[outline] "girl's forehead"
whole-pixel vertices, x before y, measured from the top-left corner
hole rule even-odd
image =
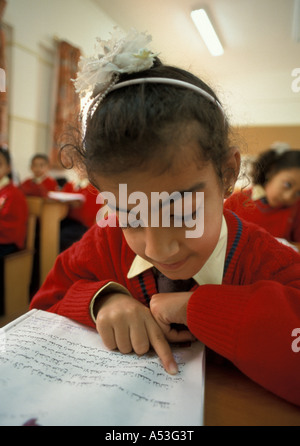
[[[96,185],[100,191],[111,191],[116,192],[119,188],[119,184],[125,184],[128,192],[142,191],[146,193],[155,192],[160,192],[165,191],[170,193],[176,191],[186,191],[195,190],[196,185],[198,190],[203,189],[213,183],[215,185],[217,181],[217,176],[213,167],[212,163],[208,162],[201,164],[191,161],[190,163],[186,163],[179,169],[173,170],[172,166],[163,172],[158,174],[153,171],[153,168],[149,169],[135,170],[125,173],[107,176],[103,175],[95,175],[95,179]]]
[[[300,181],[300,168],[296,167],[295,168],[283,169],[278,172],[274,175],[277,176],[278,178],[281,177],[294,178]]]

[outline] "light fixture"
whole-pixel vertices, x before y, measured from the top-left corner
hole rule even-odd
[[[294,0],[293,17],[293,25],[292,29],[293,37],[294,41],[298,43],[300,42],[300,0]]]
[[[193,10],[191,13],[191,17],[194,23],[206,45],[208,49],[213,56],[219,56],[223,54],[224,50],[218,37],[205,10],[203,8],[198,10]]]

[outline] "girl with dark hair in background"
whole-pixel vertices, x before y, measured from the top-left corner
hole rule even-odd
[[[278,147],[277,149],[270,149],[264,152],[253,162],[250,174],[252,182],[252,187],[236,192],[225,201],[224,208],[231,210],[244,219],[257,224],[265,229],[275,237],[284,241],[300,243],[300,150],[293,150]]]

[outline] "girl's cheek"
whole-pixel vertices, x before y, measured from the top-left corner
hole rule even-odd
[[[145,245],[145,237],[143,237],[143,233],[142,228],[134,228],[136,229],[130,228],[125,228],[127,229],[123,229],[123,234],[126,241],[129,247],[137,254],[143,253]]]

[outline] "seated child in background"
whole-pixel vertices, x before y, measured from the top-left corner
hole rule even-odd
[[[243,218],[259,225],[271,233],[274,237],[291,242],[300,243],[300,150],[293,150],[283,147],[272,148],[264,152],[253,162],[250,174],[252,182],[251,187],[242,190],[234,193],[231,197],[227,198],[224,204],[225,209],[230,209]]]
[[[49,191],[54,191],[58,190],[58,185],[55,179],[48,175],[49,167],[49,160],[47,155],[43,154],[37,154],[32,157],[30,168],[33,174],[33,177],[26,180],[20,186],[25,195],[32,196],[47,197]]]
[[[68,202],[69,208],[68,216],[61,222],[60,241],[60,250],[62,251],[66,249],[76,241],[78,241],[87,230],[89,228],[96,223],[96,216],[101,205],[97,204],[96,200],[98,193],[94,186],[91,185],[85,174],[78,172],[75,179],[66,183],[62,188],[62,192],[77,193],[82,194],[85,200],[81,201],[72,201]]]
[[[0,314],[3,313],[3,291],[4,293],[3,257],[14,252],[15,252],[24,247],[27,228],[28,210],[25,196],[19,188],[15,186],[11,180],[11,161],[9,152],[6,149],[0,148]]]
[[[240,155],[238,149],[230,145],[230,128],[225,112],[213,90],[199,78],[184,70],[165,65],[146,47],[150,37],[132,30],[123,40],[97,41],[98,54],[84,62],[76,81],[77,91],[93,96],[83,125],[84,132],[83,145],[68,145],[76,166],[85,165],[90,180],[105,198],[110,196],[115,212],[88,230],[81,240],[59,255],[53,268],[29,306],[60,314],[97,329],[107,347],[126,353],[133,351],[140,355],[146,353],[152,345],[167,372],[175,374],[179,371],[168,342],[184,342],[198,339],[209,349],[233,362],[240,370],[257,383],[291,402],[300,405],[300,361],[292,346],[294,328],[300,326],[300,255],[282,244],[260,227],[242,219],[232,212],[223,208],[224,200],[235,185],[240,166]],[[177,200],[163,198],[176,192]],[[152,200],[164,192],[158,203]],[[176,286],[185,284],[180,292]]]

